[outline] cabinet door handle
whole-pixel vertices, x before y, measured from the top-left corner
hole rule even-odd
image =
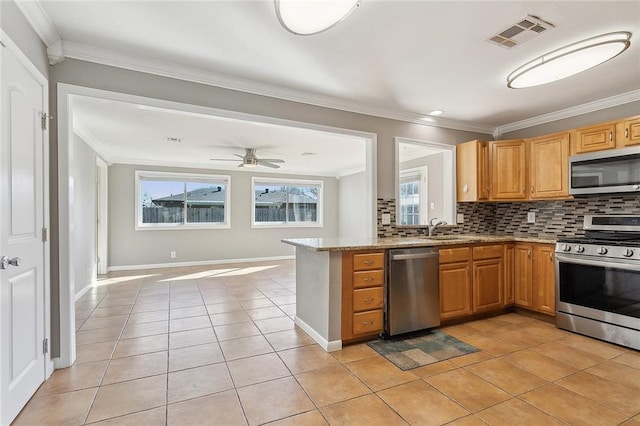
[[[552,262],[553,258],[553,252],[550,252],[549,254],[549,258]]]
[[[609,140],[610,142],[613,141],[613,133],[611,130],[609,133]]]
[[[366,282],[370,282],[374,280],[373,277],[367,277],[363,280]]]
[[[534,187],[535,186],[531,185],[531,194],[535,193],[534,192]]]
[[[373,301],[375,299],[371,297],[369,297],[364,299],[363,300],[363,301],[368,303]]]
[[[627,128],[625,128],[625,139],[627,139],[629,135],[629,129]]]
[[[531,250],[528,250],[527,254],[529,259],[530,257],[531,259]]]
[[[371,320],[367,321],[365,321],[361,324],[364,326],[372,325],[373,323],[373,321]]]
[[[365,260],[363,263],[366,265],[370,265],[374,263],[374,261],[372,260]]]

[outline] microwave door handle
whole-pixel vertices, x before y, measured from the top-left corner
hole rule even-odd
[[[618,269],[634,271],[640,272],[640,264],[632,264],[610,260],[609,261],[595,260],[587,257],[577,256],[568,256],[558,253],[556,255],[556,261],[559,263],[567,263],[583,265],[589,266],[608,267],[614,267]]]

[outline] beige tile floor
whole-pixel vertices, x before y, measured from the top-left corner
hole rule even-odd
[[[640,353],[556,329],[552,325],[515,313],[443,328],[446,332],[482,350],[478,352],[403,373],[362,343],[328,355],[294,324],[295,306],[295,269],[292,261],[113,273],[100,279],[97,287],[77,301],[77,361],[73,367],[57,371],[38,391],[14,423],[18,425],[75,425],[88,424],[133,425],[254,425],[268,423],[283,425],[391,425],[396,424],[519,425],[640,425]]]

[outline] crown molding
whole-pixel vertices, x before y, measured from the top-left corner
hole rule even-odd
[[[112,50],[64,40],[62,44],[65,57],[152,74],[259,95],[362,114],[403,121],[423,125],[488,134],[493,132],[494,126],[480,124],[437,117],[429,117],[425,120],[425,115],[370,106],[329,96],[295,90],[274,85],[270,85],[227,75],[219,74],[199,68],[187,66],[166,61],[126,54]]]
[[[493,136],[498,137],[503,134],[514,131],[540,125],[559,120],[573,117],[632,102],[640,101],[640,89],[629,92],[590,102],[573,107],[568,108],[519,121],[499,126],[494,131]]]
[[[89,129],[76,119],[73,119],[73,132],[78,136],[102,158],[109,166],[114,163],[113,158],[109,153],[109,152],[103,144]]]
[[[55,27],[44,9],[40,1],[36,0],[37,1],[15,1],[15,4],[25,17],[34,30],[47,47],[49,47],[60,41],[61,38]]]

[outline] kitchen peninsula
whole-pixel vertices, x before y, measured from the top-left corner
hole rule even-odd
[[[454,293],[465,293],[463,305],[468,306],[468,313],[485,312],[495,308],[495,304],[488,308],[480,306],[473,308],[484,300],[477,295],[474,300],[471,293],[473,289],[471,271],[474,266],[475,253],[478,253],[478,265],[487,265],[486,253],[499,251],[499,258],[495,259],[496,273],[491,278],[492,291],[500,308],[513,304],[513,284],[514,244],[540,245],[550,247],[556,241],[547,239],[501,235],[441,235],[434,237],[361,238],[357,239],[331,238],[283,239],[282,242],[296,247],[296,312],[295,323],[328,352],[340,350],[345,343],[374,337],[383,328],[382,319],[384,296],[386,250],[397,248],[440,247],[441,258],[458,257],[458,264],[467,262],[468,278],[465,289]],[[448,304],[446,298],[449,293],[441,291],[441,306],[444,310]],[[505,301],[506,292],[512,298]],[[454,301],[456,307],[461,303]]]

